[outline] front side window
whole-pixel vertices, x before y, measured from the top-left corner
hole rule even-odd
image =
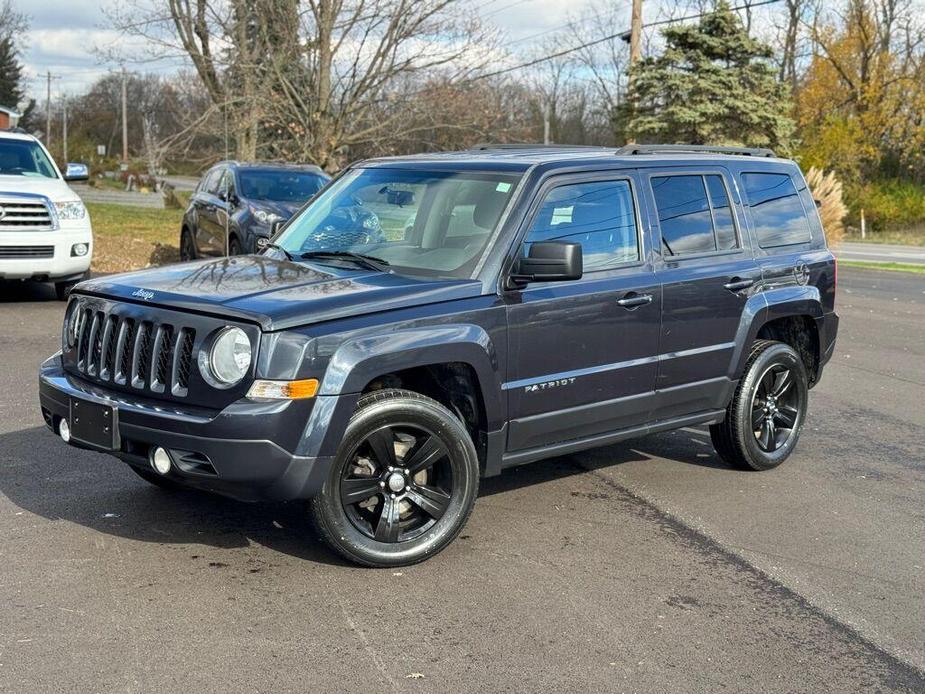
[[[551,241],[579,242],[582,247],[584,271],[606,270],[625,263],[640,260],[635,210],[630,185],[627,180],[587,182],[564,185],[552,189],[546,196],[525,239],[525,254],[532,242]]]
[[[263,200],[277,202],[286,202],[303,203],[317,193],[327,181],[326,177],[314,172],[279,170],[238,169],[238,174],[242,197],[251,200]]]
[[[720,175],[674,175],[652,177],[652,188],[656,203],[664,251],[669,255],[699,254],[738,248],[738,241],[727,189]]]
[[[0,176],[42,177],[47,178],[58,178],[53,166],[42,148],[37,143],[28,140],[6,139],[0,138]]]
[[[811,240],[810,227],[802,204],[796,189],[790,176],[786,174],[758,173],[744,173],[742,177],[744,187],[759,245],[763,249],[805,243]]]
[[[470,277],[489,243],[504,211],[513,195],[520,176],[506,173],[484,173],[381,168],[358,168],[349,171],[323,192],[291,222],[275,242],[295,257],[314,252],[342,252],[362,254],[386,261],[395,272],[434,277]]]
[[[224,169],[220,168],[216,168],[207,174],[202,181],[200,188],[200,192],[213,195],[217,194],[221,180],[223,175]]]

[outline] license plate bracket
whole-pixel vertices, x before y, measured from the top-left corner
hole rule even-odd
[[[120,444],[118,429],[118,410],[112,406],[75,398],[70,399],[70,415],[69,420],[72,439],[79,443],[106,450],[117,450]]]

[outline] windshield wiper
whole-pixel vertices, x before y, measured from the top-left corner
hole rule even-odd
[[[284,254],[286,258],[290,261],[294,260],[294,258],[290,252],[281,246],[274,243],[268,242],[262,247],[265,249],[272,249],[280,251]]]
[[[387,260],[373,256],[347,251],[311,251],[300,254],[300,258],[305,259],[342,259],[352,261],[369,269],[382,272],[390,264]]]

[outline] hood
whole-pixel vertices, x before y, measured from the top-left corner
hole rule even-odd
[[[96,278],[82,283],[76,291],[82,293],[257,322],[266,331],[283,329],[360,314],[481,295],[482,283],[476,280],[423,280],[394,274],[321,265],[291,262],[262,255],[251,255],[192,262],[135,272]]]
[[[34,176],[22,176],[0,175],[0,193],[44,195],[54,202],[68,201],[80,199],[76,193],[60,178],[56,179]]]

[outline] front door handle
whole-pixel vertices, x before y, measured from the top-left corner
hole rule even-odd
[[[735,292],[751,287],[755,282],[755,278],[747,278],[733,277],[730,281],[723,285],[725,289]]]
[[[633,308],[650,303],[653,299],[652,295],[646,294],[637,294],[634,292],[631,292],[615,302],[622,307],[630,309]]]

